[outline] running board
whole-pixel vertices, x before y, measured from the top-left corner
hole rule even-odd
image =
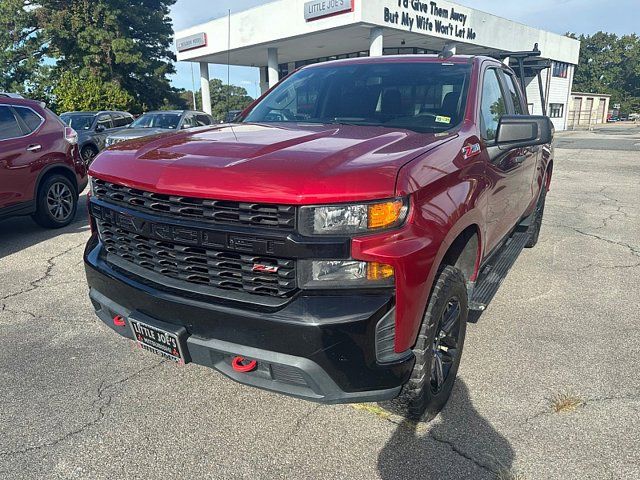
[[[469,309],[481,312],[485,310],[511,269],[528,240],[530,234],[526,233],[516,233],[511,237],[507,241],[482,269],[474,287],[469,304]]]

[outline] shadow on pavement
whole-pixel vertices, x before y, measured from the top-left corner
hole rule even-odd
[[[467,387],[462,380],[458,378],[452,395],[446,407],[432,423],[433,425],[406,421],[399,425],[380,453],[378,459],[378,470],[381,478],[387,480],[403,478],[422,479],[496,478],[501,471],[507,472],[511,470],[515,454],[509,442],[490,425],[473,407]],[[452,463],[452,456],[458,460]]]
[[[47,229],[39,226],[28,216],[11,218],[0,221],[0,259],[29,247],[40,243],[61,235],[73,233],[78,233],[89,230],[88,219],[86,194],[80,196],[76,217],[70,225],[61,229]]]

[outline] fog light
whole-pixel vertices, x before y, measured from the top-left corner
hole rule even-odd
[[[309,289],[340,288],[392,287],[394,283],[394,270],[392,266],[375,262],[367,262],[355,260],[322,260],[318,261],[300,260],[298,268],[298,280],[300,288]]]

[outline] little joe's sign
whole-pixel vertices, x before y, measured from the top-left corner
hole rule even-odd
[[[310,21],[343,12],[352,11],[353,7],[353,0],[314,0],[305,3],[305,20]]]

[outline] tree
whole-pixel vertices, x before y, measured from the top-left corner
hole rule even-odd
[[[244,88],[232,85],[226,85],[219,79],[214,79],[210,81],[210,93],[212,108],[212,116],[217,120],[223,120],[226,116],[227,112],[233,110],[244,110],[253,100]],[[202,106],[202,99],[201,92],[197,92],[196,97],[197,105]]]
[[[35,76],[40,66],[44,51],[44,46],[40,29],[37,24],[35,11],[27,0],[1,0],[0,5],[0,90],[21,93],[26,93],[27,83],[34,85]]]
[[[568,34],[569,37],[580,39],[581,45],[579,64],[576,69],[574,80],[574,90],[595,93],[607,93],[612,95],[612,103],[620,103],[622,111],[630,113],[640,111],[640,38],[635,34],[620,36],[603,32],[598,32],[592,35],[582,35]]]
[[[104,82],[101,78],[93,76],[85,78],[70,72],[65,72],[53,92],[56,99],[57,110],[61,112],[68,111],[115,110],[130,110],[135,101],[132,96],[115,82]]]
[[[159,108],[166,104],[176,103],[179,94],[170,86],[168,75],[175,72],[173,64],[175,57],[171,50],[173,30],[168,8],[177,0],[33,0],[41,6],[35,9],[35,14],[47,40],[48,55],[56,59],[55,69],[58,76],[63,72],[71,71],[79,78],[100,78],[106,86],[113,82],[135,99],[134,110]]]

